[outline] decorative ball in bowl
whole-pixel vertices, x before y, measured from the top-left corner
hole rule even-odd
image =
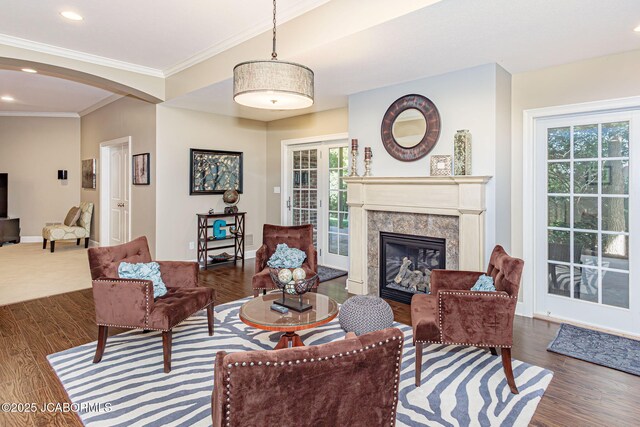
[[[309,278],[306,277],[306,272],[301,268],[290,269],[288,268],[270,268],[269,271],[271,278],[275,285],[289,295],[301,295],[311,290],[318,283],[318,275],[316,274]]]

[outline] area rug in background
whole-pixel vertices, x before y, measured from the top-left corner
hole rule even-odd
[[[228,352],[273,349],[281,334],[253,329],[238,319],[239,308],[247,298],[215,307],[215,333],[213,337],[207,335],[206,316],[204,310],[173,329],[172,372],[163,374],[162,347],[160,333],[132,331],[109,337],[102,361],[97,364],[91,363],[96,343],[87,344],[48,356],[49,361],[74,404],[110,404],[110,411],[78,413],[86,426],[211,426],[210,402],[213,384],[214,359],[217,351],[224,350]],[[397,417],[397,426],[449,426],[454,425],[505,426],[527,426],[552,377],[553,372],[515,360],[512,365],[520,395],[511,394],[507,385],[499,356],[493,356],[486,350],[470,347],[431,345],[426,348],[423,358],[422,387],[416,388],[414,384],[414,352],[411,327],[395,323],[405,333],[405,340]],[[336,319],[324,326],[300,332],[305,345],[316,345],[344,338],[345,334]]]
[[[334,279],[348,274],[348,272],[346,271],[333,268],[324,266],[318,266],[318,274],[320,283]]]
[[[556,336],[546,349],[550,351],[636,375],[640,375],[640,341],[562,323]]]

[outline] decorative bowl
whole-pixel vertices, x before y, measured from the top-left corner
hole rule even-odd
[[[293,279],[294,275],[292,271],[291,276],[285,273],[281,273],[282,270],[287,270],[291,271],[295,269],[289,269],[269,268],[270,277],[277,288],[289,295],[301,295],[306,293],[312,289],[318,282],[318,276],[317,274],[309,278],[305,278],[298,280]],[[292,279],[288,281],[280,280],[285,277],[292,277]]]

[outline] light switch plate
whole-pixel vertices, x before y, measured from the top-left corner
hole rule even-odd
[[[275,194],[279,194],[281,193],[281,189],[278,185],[278,187],[274,187],[273,189],[273,193]]]

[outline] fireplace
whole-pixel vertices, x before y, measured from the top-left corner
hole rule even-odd
[[[444,238],[440,238],[385,232],[380,232],[379,287],[381,297],[409,304],[414,293],[428,293],[430,289],[430,281],[431,269],[446,269],[446,242]]]

